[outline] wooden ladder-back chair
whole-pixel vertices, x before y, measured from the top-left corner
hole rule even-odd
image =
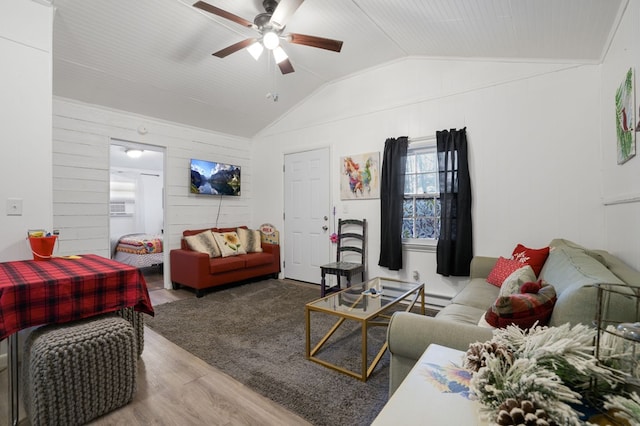
[[[326,264],[321,266],[321,297],[324,297],[327,291],[339,291],[341,288],[341,277],[345,277],[347,281],[347,288],[351,285],[352,276],[356,274],[361,274],[361,279],[363,283],[365,279],[366,239],[366,219],[338,219],[337,243],[336,262]],[[327,288],[325,276],[328,274],[337,276],[337,286]]]

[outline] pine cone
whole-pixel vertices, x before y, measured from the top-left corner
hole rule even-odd
[[[498,410],[498,414],[496,419],[496,423],[501,426],[508,426],[512,425],[523,426],[558,426],[555,422],[549,419],[547,414],[542,408],[537,408],[533,402],[528,400],[522,400],[520,401],[510,398],[501,404]]]
[[[477,342],[470,344],[464,360],[464,368],[471,371],[476,372],[481,368],[485,366],[487,357],[491,354],[493,354],[504,359],[510,364],[512,361],[512,355],[506,347],[494,342],[486,341],[488,342]]]

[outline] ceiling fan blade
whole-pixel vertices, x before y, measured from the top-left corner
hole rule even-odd
[[[287,39],[290,43],[304,45],[333,51],[340,52],[342,47],[343,43],[342,41],[319,37],[301,34],[293,33],[287,34]]]
[[[211,5],[203,1],[198,1],[192,5],[200,9],[221,17],[230,20],[239,24],[246,27],[253,27],[253,23],[243,18],[221,9]]]
[[[278,65],[282,74],[286,74],[291,73],[295,71],[289,59],[284,59],[286,60],[281,61]]]
[[[272,15],[270,22],[277,25],[281,28],[284,28],[291,17],[303,2],[305,0],[281,0]]]
[[[214,53],[211,55],[221,58],[223,58],[252,44],[258,40],[255,38],[249,38],[229,46]]]

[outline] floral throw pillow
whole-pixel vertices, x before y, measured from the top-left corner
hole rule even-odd
[[[220,257],[221,253],[213,234],[210,230],[208,230],[198,234],[184,237],[185,240],[188,246],[191,250],[199,252],[208,254],[210,258]]]
[[[254,230],[242,228],[237,228],[237,233],[242,245],[247,253],[258,252],[262,252],[263,250],[261,244],[261,232],[258,230]]]
[[[246,251],[242,245],[241,241],[236,232],[227,232],[221,233],[213,232],[214,237],[220,249],[222,257],[227,257],[236,255],[241,254],[246,254]]]

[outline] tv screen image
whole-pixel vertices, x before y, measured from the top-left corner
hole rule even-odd
[[[194,194],[221,195],[239,196],[241,191],[241,170],[240,166],[203,160],[191,159],[190,168],[190,192]]]

